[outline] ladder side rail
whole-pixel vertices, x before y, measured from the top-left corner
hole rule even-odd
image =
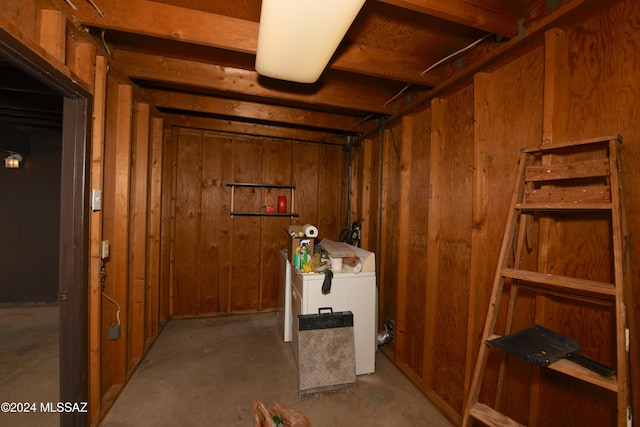
[[[622,267],[623,259],[623,239],[621,219],[621,207],[620,192],[618,150],[619,139],[612,139],[609,143],[609,154],[611,174],[610,178],[612,205],[612,226],[614,261],[614,277],[616,292],[616,333],[617,337],[616,350],[616,358],[618,382],[618,427],[625,427],[627,423],[627,409],[629,405],[628,370],[628,360],[626,348],[626,334],[627,324],[625,303],[624,278]]]
[[[533,219],[531,214],[521,212],[518,216],[518,235],[517,242],[514,249],[514,255],[513,268],[519,268],[521,261],[522,253],[527,235],[529,224]],[[506,317],[505,328],[505,335],[511,334],[513,323],[513,318],[519,286],[514,279],[511,284],[509,294],[509,299]],[[507,352],[502,352],[496,391],[494,408],[497,410],[500,408],[500,404],[506,371],[506,362],[509,356]]]
[[[515,208],[518,201],[522,199],[525,185],[525,167],[532,161],[533,156],[523,152],[520,159],[517,176],[518,180],[514,188],[510,204],[510,211],[505,226],[505,230],[498,263],[494,277],[492,292],[489,303],[488,310],[477,360],[462,420],[462,427],[468,427],[472,408],[478,400],[481,386],[481,378],[484,374],[489,351],[486,341],[493,332],[495,326],[497,315],[497,308],[500,302],[504,281],[504,279],[501,274],[501,270],[507,266],[509,261],[513,239],[517,222],[517,212]]]

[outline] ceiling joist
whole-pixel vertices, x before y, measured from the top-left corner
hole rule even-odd
[[[192,9],[145,0],[112,0],[100,6],[105,16],[101,18],[88,2],[82,2],[73,14],[81,25],[149,36],[255,55],[257,50],[259,23]],[[428,76],[421,76],[420,72],[432,64],[427,59],[376,48],[359,44],[352,44],[339,51],[331,63],[329,68],[425,86],[435,86],[440,76],[435,72]]]
[[[363,83],[362,78],[342,84],[323,85],[299,87],[300,91],[292,91],[290,84],[286,90],[282,90],[282,83],[261,78],[257,72],[186,60],[162,57],[123,50],[112,51],[112,57],[119,70],[131,78],[186,85],[196,89],[207,89],[250,96],[258,100],[278,100],[283,103],[294,101],[306,104],[352,112],[390,114],[391,108],[383,104],[394,94],[386,89],[373,89],[361,86],[359,91],[358,85]]]
[[[379,0],[379,1],[427,15],[435,16],[449,21],[503,36],[511,37],[517,34],[518,20],[523,17],[518,2],[498,0],[485,0],[478,2],[463,0]]]
[[[142,90],[144,97],[158,108],[175,110],[192,111],[220,116],[238,117],[242,119],[266,122],[276,122],[294,126],[324,129],[332,129],[355,132],[360,132],[357,122],[359,118],[348,116],[289,107],[262,104],[258,103],[196,94],[191,94],[165,90],[147,88]]]
[[[188,115],[174,114],[165,114],[164,118],[169,122],[176,126],[209,130],[250,135],[262,136],[300,141],[305,141],[335,145],[342,145],[346,144],[346,137],[333,133],[284,128],[283,127],[260,124],[240,122]]]

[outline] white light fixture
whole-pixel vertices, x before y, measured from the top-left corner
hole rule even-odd
[[[19,168],[20,162],[22,161],[22,157],[20,154],[14,153],[15,154],[11,154],[5,158],[5,168]]]
[[[313,83],[318,79],[366,0],[263,0],[262,4],[256,62],[256,70],[259,74],[278,79],[304,83]]]

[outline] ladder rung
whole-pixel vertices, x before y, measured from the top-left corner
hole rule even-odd
[[[549,364],[547,368],[563,373],[567,375],[595,385],[614,392],[618,392],[618,386],[617,375],[603,376],[571,360],[563,358],[553,363]],[[501,336],[496,334],[490,334],[486,341],[489,341],[501,338]]]
[[[566,141],[559,143],[546,145],[542,145],[525,149],[524,152],[529,153],[534,153],[538,152],[540,153],[552,151],[559,149],[578,146],[583,145],[598,144],[614,140],[621,141],[622,137],[619,135],[610,135],[606,136],[591,138],[574,140]]]
[[[557,289],[570,290],[585,293],[610,296],[616,296],[616,291],[615,286],[611,283],[600,282],[589,280],[570,277],[515,269],[503,269],[501,273],[503,277],[523,280],[532,283],[551,286]]]
[[[519,427],[526,427],[519,423],[499,412],[482,403],[475,403],[470,411],[470,415],[476,419],[490,426]]]
[[[609,162],[608,158],[594,160],[580,161],[561,163],[556,163],[544,165],[533,165],[526,168],[525,177],[525,182],[536,182],[556,180],[599,177],[605,177],[610,175]]]
[[[608,390],[615,392],[619,390],[618,386],[617,375],[613,375],[606,377],[601,375],[570,360],[563,358],[547,366],[549,368],[566,374],[572,377],[577,378]]]
[[[591,202],[587,203],[516,203],[514,208],[522,210],[536,210],[538,211],[543,210],[611,210],[613,205],[609,202]]]
[[[543,188],[533,189],[524,191],[524,199],[526,203],[555,203],[575,204],[584,203],[605,203],[610,202],[611,196],[609,186],[595,186],[573,187],[562,187],[560,188],[548,186]]]

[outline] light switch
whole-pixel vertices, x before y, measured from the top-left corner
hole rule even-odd
[[[99,211],[101,210],[102,202],[102,191],[97,189],[92,189],[91,194],[91,209],[94,211]]]

